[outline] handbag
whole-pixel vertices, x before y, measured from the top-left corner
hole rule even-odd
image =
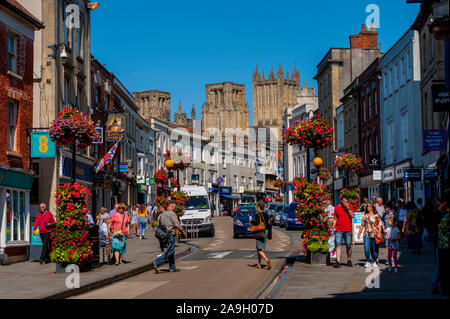
[[[385,242],[383,235],[381,233],[377,227],[375,227],[375,226],[369,218],[370,223],[371,223],[374,228],[376,234],[374,238],[375,240],[375,244],[379,245],[380,244],[384,244]]]
[[[264,220],[263,215],[260,211],[259,213],[260,221],[258,225],[252,225],[251,232],[254,238],[257,239],[265,239],[265,234],[266,226]]]
[[[157,228],[155,232],[155,237],[162,242],[166,242],[170,237],[172,233],[172,231],[169,231],[165,226],[160,223],[160,218],[158,218],[158,224]]]
[[[113,236],[115,237],[119,237],[123,235],[123,234],[122,230],[125,216],[125,212],[123,218],[122,223],[120,229],[115,229],[113,232]]]

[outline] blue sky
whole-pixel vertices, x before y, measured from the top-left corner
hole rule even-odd
[[[250,122],[252,122],[252,74],[257,63],[260,71],[264,70],[267,76],[273,65],[275,73],[279,63],[291,74],[295,64],[300,73],[300,83],[308,82],[308,87],[318,87],[314,77],[317,65],[330,47],[349,47],[349,34],[358,34],[369,13],[364,12],[368,4],[376,4],[380,9],[380,24],[378,41],[383,52],[388,50],[412,24],[420,8],[419,4],[406,4],[406,0],[353,0],[331,1],[280,0],[276,1],[234,0],[221,1],[213,0],[170,1],[138,0],[131,1],[109,0],[98,0],[101,6],[91,13],[91,38],[92,54],[121,80],[130,92],[156,89],[171,92],[171,118],[176,111],[181,98],[183,109],[189,114],[194,103],[198,120],[201,115],[201,107],[205,100],[205,84],[229,81],[245,84],[246,100],[250,108]]]

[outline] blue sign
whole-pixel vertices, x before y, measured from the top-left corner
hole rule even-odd
[[[88,182],[93,182],[93,178],[94,170],[93,166],[77,161],[76,162],[76,179]],[[72,159],[70,158],[64,158],[64,161],[62,171],[63,175],[70,178],[72,177]]]
[[[404,180],[405,182],[410,181],[421,181],[421,169],[405,169],[404,172]]]
[[[222,187],[224,186],[220,187],[220,195],[231,195],[232,193],[232,187]]]
[[[99,133],[100,139],[98,142],[94,142],[94,144],[102,144],[103,142],[103,127],[95,127],[95,130]]]
[[[128,173],[128,163],[119,163],[119,173]]]
[[[278,173],[281,174],[284,172],[284,167],[280,166],[278,168]]]
[[[218,177],[217,180],[217,181],[220,185],[223,181],[223,178],[222,177]]]
[[[54,157],[56,156],[56,144],[50,138],[49,133],[33,132],[31,134],[31,158],[35,158]]]
[[[208,190],[209,192],[213,192],[215,193],[219,192],[219,184],[212,183],[214,184],[210,185],[213,187],[209,187]]]
[[[437,169],[424,169],[424,179],[432,179],[437,177],[438,175]]]
[[[445,130],[423,130],[423,150],[424,152],[431,151],[441,151],[446,149],[446,134]]]

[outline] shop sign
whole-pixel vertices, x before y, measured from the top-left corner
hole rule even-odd
[[[126,123],[125,122],[125,117],[123,113],[109,113],[108,115],[106,129],[106,141],[116,142],[118,141],[122,141],[124,140],[125,128]]]
[[[404,181],[421,181],[421,169],[405,169],[404,172]]]
[[[137,184],[145,184],[145,176],[143,175],[138,175],[137,178]]]
[[[395,178],[397,179],[404,178],[404,170],[410,167],[410,162],[399,165],[395,167]]]
[[[446,148],[446,134],[445,130],[423,130],[423,150],[424,152],[431,151],[438,151],[445,150]]]
[[[383,171],[383,182],[387,182],[395,180],[394,172],[394,168],[390,168]]]
[[[100,138],[98,142],[93,142],[93,144],[102,144],[103,142],[103,127],[95,127],[95,129],[98,133]]]
[[[226,187],[222,186],[221,188],[220,186],[220,195],[231,195],[232,193],[232,187]]]
[[[50,138],[49,133],[31,132],[31,158],[56,157],[56,144]]]
[[[379,170],[380,168],[381,158],[380,160],[380,155],[370,155],[369,162],[369,167],[374,170]]]
[[[146,181],[146,185],[149,186],[153,186],[155,185],[155,181],[154,178],[148,178]]]
[[[424,169],[424,179],[432,179],[437,177],[438,175],[437,169]]]
[[[380,170],[374,170],[373,173],[373,180],[376,181],[381,181],[382,179],[382,171]]]
[[[432,85],[432,94],[433,102],[432,100],[433,106],[433,112],[448,112],[450,109],[450,97],[449,90],[445,88],[445,85],[441,84],[435,84],[437,85]]]
[[[127,174],[128,172],[128,163],[119,163],[119,173],[122,173]]]

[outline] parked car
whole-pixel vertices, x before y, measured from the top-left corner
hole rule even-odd
[[[299,203],[294,202],[289,205],[288,213],[285,224],[285,228],[288,230],[293,229],[302,229],[305,227],[304,226],[298,219],[296,211],[298,204]]]
[[[289,209],[289,205],[284,204],[281,211],[280,210],[278,214],[280,215],[279,224],[281,228],[285,227],[285,225],[287,221],[288,213]]]
[[[251,235],[251,230],[252,226],[249,220],[250,215],[254,219],[256,214],[256,210],[255,206],[240,206],[234,216],[233,234],[233,238],[238,238],[238,236],[249,235]]]

